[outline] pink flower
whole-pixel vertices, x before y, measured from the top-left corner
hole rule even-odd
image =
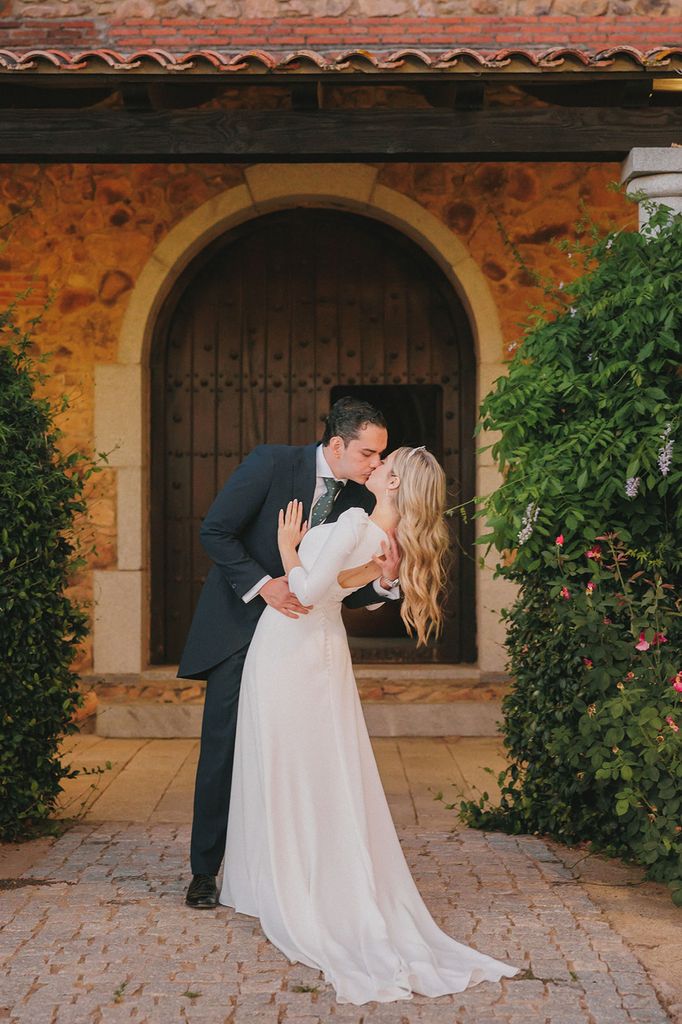
[[[670,727],[675,733],[679,732],[679,726],[675,722],[671,716],[666,716],[666,721]]]
[[[635,678],[635,673],[631,671],[629,671],[626,675],[626,679],[631,680]]]
[[[648,650],[651,646],[648,641],[646,641],[644,632],[642,631],[640,635],[638,643],[635,645],[635,649],[643,652]]]
[[[597,560],[601,558],[601,549],[599,545],[595,545],[595,546],[586,552],[586,557],[591,558]]]
[[[570,597],[570,593],[567,587],[565,586],[561,589],[560,593],[561,597],[565,599],[569,599]]]
[[[682,670],[675,675],[675,676],[672,682],[673,687],[676,692],[682,693]]]
[[[582,660],[583,663],[586,669],[591,669],[593,668],[593,661],[587,657],[583,657]]]
[[[596,584],[592,581],[589,581],[586,586],[586,594],[590,595],[596,588]]]
[[[557,536],[555,540],[555,544],[559,547],[563,546],[564,542],[564,538],[563,534],[561,534]]]
[[[652,644],[655,645],[663,643],[667,643],[668,641],[664,634],[660,633],[655,633],[653,639]]]

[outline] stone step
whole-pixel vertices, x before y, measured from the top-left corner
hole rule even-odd
[[[354,670],[369,732],[373,736],[436,735],[496,736],[501,715],[501,701],[508,689],[508,679],[501,675],[485,676],[473,665],[356,664]],[[199,737],[205,687],[204,681],[177,679],[173,666],[161,666],[130,676],[84,676],[81,682],[91,704],[96,703],[94,732],[105,737],[152,738]]]

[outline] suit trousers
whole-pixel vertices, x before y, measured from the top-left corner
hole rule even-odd
[[[200,753],[195,783],[194,810],[190,852],[192,874],[217,875],[224,855],[232,778],[239,696],[243,667],[249,645],[247,644],[208,671],[202,726]]]

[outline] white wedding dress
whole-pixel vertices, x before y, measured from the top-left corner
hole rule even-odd
[[[350,592],[338,586],[337,573],[367,562],[387,536],[362,509],[350,508],[334,524],[319,524],[305,535],[298,551],[302,565],[289,572],[289,587],[302,603],[315,606],[308,614],[292,620],[268,606],[259,621],[245,663],[241,689],[221,903],[259,919],[264,933],[289,959],[322,971],[342,1004],[409,999],[413,992],[434,996],[458,992],[479,982],[514,976],[518,970],[459,943],[439,929],[422,900],[404,858],[384,794],[362,712],[341,615],[341,600]]]

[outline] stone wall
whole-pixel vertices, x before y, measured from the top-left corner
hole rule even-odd
[[[34,316],[52,298],[35,333],[39,348],[52,354],[49,394],[69,393],[72,406],[64,416],[65,446],[90,450],[93,443],[93,386],[95,365],[115,362],[122,320],[132,288],[157,245],[175,225],[211,197],[244,181],[241,167],[213,165],[58,165],[9,165],[1,167],[0,220],[4,242],[0,251],[0,300],[5,304],[29,286],[32,292],[18,302],[21,317]],[[568,280],[571,266],[554,246],[553,239],[572,237],[581,199],[598,223],[637,229],[637,211],[607,187],[619,178],[620,165],[491,163],[487,164],[387,164],[381,166],[379,182],[416,200],[448,226],[466,245],[488,281],[503,325],[505,357],[514,351],[528,305],[541,297],[502,239],[500,223],[531,268]],[[115,474],[106,469],[90,481],[88,522],[81,525],[85,542],[96,547],[89,557],[89,568],[75,581],[74,594],[84,601],[92,600],[92,570],[117,568],[117,543]],[[85,669],[92,663],[90,642],[84,645],[78,668]]]
[[[6,0],[0,12],[6,16],[42,17],[63,16],[112,17],[118,20],[125,17],[158,17],[225,18],[240,17],[272,19],[307,16],[320,17],[442,17],[482,15],[505,18],[517,16],[541,17],[550,15],[585,16],[611,18],[652,14],[673,14],[682,11],[682,0]]]

